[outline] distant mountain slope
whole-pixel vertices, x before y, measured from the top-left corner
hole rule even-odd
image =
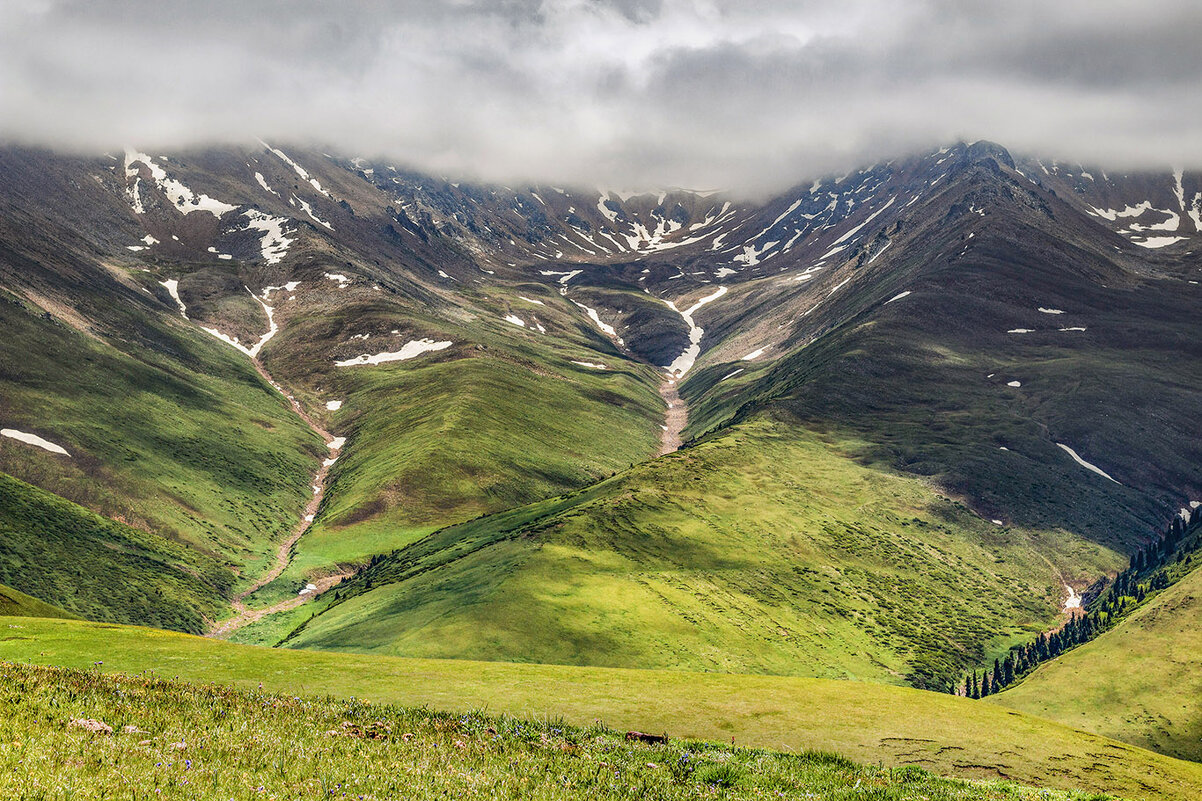
[[[0,440],[0,467],[108,515],[187,540],[202,552],[229,560],[250,582],[300,516],[319,460],[329,455],[250,364],[249,353],[257,354],[314,418],[331,424],[354,445],[333,474],[331,502],[292,570],[264,593],[293,593],[296,582],[339,563],[362,562],[434,528],[583,485],[655,453],[660,413],[654,373],[621,354],[585,313],[537,281],[459,298],[449,271],[486,276],[454,241],[423,233],[412,247],[385,237],[344,201],[349,196],[363,214],[379,199],[361,179],[340,170],[281,199],[246,174],[240,184],[230,171],[250,164],[220,151],[182,160],[139,154],[89,161],[9,148],[0,155],[0,208],[0,282],[11,291],[0,325],[5,330],[0,425],[58,442],[70,455],[54,455],[11,439]],[[281,188],[294,167],[273,152],[264,152],[259,174]],[[322,238],[333,231],[316,220],[335,219],[339,238]],[[436,346],[407,355],[405,348],[423,341]],[[327,209],[330,190],[344,198]],[[411,363],[430,368],[411,375]],[[314,213],[300,212],[302,196]]]
[[[11,437],[0,437],[0,469],[103,514],[184,543],[202,557],[240,570],[257,571],[273,549],[272,542],[292,528],[310,492],[308,482],[322,445],[287,409],[287,401],[257,376],[241,356],[205,335],[182,328],[150,309],[97,294],[83,294],[89,302],[108,303],[111,312],[124,316],[119,328],[96,327],[79,331],[11,296],[0,296],[0,382],[3,386],[0,416],[2,428],[39,436],[66,452],[61,454]]]
[[[1064,590],[1046,558],[1091,574],[1111,565],[1107,552],[1064,533],[1000,528],[936,493],[921,480],[858,466],[847,451],[858,444],[813,435],[785,415],[763,415],[665,459],[647,463],[580,493],[445,530],[392,555],[339,589],[335,602],[286,641],[289,646],[424,656],[858,678],[942,689],[991,650],[1053,624]]]
[[[952,153],[929,181],[938,190],[878,199],[848,250],[817,272],[795,271],[692,291],[683,298],[713,337],[681,384],[697,445],[661,465],[638,468],[572,499],[568,508],[539,506],[438,533],[385,559],[339,593],[355,598],[334,604],[298,630],[289,645],[441,656],[853,676],[949,687],[957,671],[1054,622],[1066,583],[1084,591],[1198,491],[1198,438],[1180,436],[1202,418],[1197,342],[1202,340],[1187,283],[1116,253],[1095,220],[1023,177],[1003,150],[981,146]],[[827,475],[873,486],[863,494],[834,492],[824,506],[811,495]],[[928,528],[942,523],[962,542],[928,541]],[[938,510],[940,494],[962,503],[961,515]],[[894,571],[906,563],[919,584],[909,587]],[[797,631],[825,632],[816,644],[792,637]],[[902,525],[911,506],[920,509],[917,528]],[[823,437],[840,444],[833,452],[812,448]],[[895,480],[915,495],[899,505]],[[620,297],[610,282],[593,290]],[[909,555],[885,558],[892,545]]]
[[[779,520],[754,518],[765,507],[804,520],[796,553],[773,553],[773,580],[818,569],[828,533],[775,479],[826,437],[832,471],[905,482],[940,526],[939,495],[960,504],[953,527],[976,568],[922,588],[946,602],[942,611],[916,604],[911,621],[848,631],[834,656],[798,655],[769,636],[729,657],[715,632],[704,666],[733,662],[759,670],[839,672],[934,685],[1056,615],[1064,582],[1082,590],[1116,566],[1179,506],[1202,496],[1202,373],[1192,206],[1197,174],[1107,176],[1104,189],[1070,187],[1066,173],[1038,168],[988,141],[947,147],[801,183],[763,202],[683,190],[631,194],[583,187],[485,186],[425,175],[388,163],[269,143],[167,155],[134,150],[86,159],[21,148],[0,148],[0,283],[16,300],[5,307],[0,424],[60,444],[69,458],[11,438],[0,440],[0,468],[89,507],[183,540],[237,570],[242,588],[261,574],[304,509],[323,458],[330,472],[310,530],[280,557],[291,566],[249,601],[259,606],[293,597],[312,578],[347,572],[389,553],[474,554],[476,574],[437,593],[409,596],[402,616],[351,636],[320,615],[306,631],[342,648],[387,647],[413,629],[505,608],[493,582],[538,580],[523,572],[558,531],[475,550],[471,538],[495,524],[469,520],[572,493],[618,472],[638,486],[643,462],[677,441],[733,442],[771,421],[784,465],[766,464],[751,450],[696,483],[698,503],[683,513],[690,529],[723,492],[738,491],[756,524],[743,546],[757,548],[781,535]],[[525,630],[564,599],[535,593],[512,634],[490,642],[486,629],[465,624],[438,646],[514,658]],[[546,658],[586,661],[603,652],[621,597],[580,618],[580,647],[547,637]],[[1177,216],[1180,239],[1156,248],[1112,211],[1139,196]],[[836,525],[853,531],[847,550],[874,549],[879,535],[855,522],[875,514],[905,516],[891,496],[833,502]],[[709,570],[710,530],[704,525],[672,545],[672,571]],[[557,581],[584,586],[613,576],[588,559],[546,563]],[[966,593],[994,606],[964,631],[941,636]],[[577,520],[591,543],[625,501],[608,497]],[[342,446],[335,459],[288,407],[291,402]],[[307,619],[309,605],[253,635],[267,642]],[[867,570],[829,591],[866,594],[882,574]],[[822,600],[799,594],[798,624],[828,615]],[[668,660],[634,635],[629,650],[608,659]],[[741,614],[734,594],[705,597],[716,618]],[[1034,543],[993,554],[994,536],[1010,531]],[[740,563],[723,581],[759,585],[755,567]],[[641,508],[631,525],[663,526],[662,508]],[[622,537],[614,551],[637,565],[635,539]],[[948,551],[933,556],[902,531],[941,576]],[[880,591],[893,602],[905,594],[897,582]],[[403,590],[376,586],[362,600]],[[717,537],[722,560],[734,546]]]

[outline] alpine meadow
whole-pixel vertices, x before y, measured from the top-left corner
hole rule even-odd
[[[44,801],[88,799],[932,799],[1176,801],[1202,798],[1202,111],[1202,8],[1175,0],[1046,4],[724,3],[705,0],[534,0],[511,3],[284,4],[45,0],[0,9],[0,552],[0,797]]]

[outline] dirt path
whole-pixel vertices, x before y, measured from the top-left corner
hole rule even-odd
[[[330,455],[321,465],[312,478],[313,495],[303,512],[302,516],[290,534],[278,547],[272,566],[249,587],[231,601],[235,616],[214,625],[207,636],[225,638],[235,631],[268,615],[292,609],[314,598],[338,583],[351,573],[341,573],[315,580],[316,590],[263,608],[251,609],[246,606],[245,599],[280,576],[290,563],[294,547],[311,525],[323,499],[329,468],[340,453],[342,441],[333,437],[310,416],[293,396],[285,391],[266,370],[256,357],[251,360],[257,372],[277,390],[288,399],[298,417],[323,438],[330,450]]]
[[[318,596],[354,573],[344,572],[316,579],[312,583],[317,588],[311,592],[286,599],[270,606],[253,609],[248,608],[240,597],[231,603],[238,614],[224,621],[208,633],[209,637],[225,638],[239,629],[270,615],[294,609]]]
[[[658,455],[662,456],[674,452],[680,448],[682,444],[681,434],[687,423],[687,406],[680,397],[677,388],[676,379],[666,378],[664,382],[660,387],[660,393],[667,405],[664,424],[661,436],[661,447]]]

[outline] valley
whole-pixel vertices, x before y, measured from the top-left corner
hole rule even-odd
[[[1191,576],[1106,633],[1046,663],[988,702],[953,697],[965,680],[1094,604],[1131,555],[1201,497],[1201,226],[1190,212],[1202,175],[1187,171],[1123,175],[1016,156],[993,142],[961,143],[802,182],[762,200],[676,189],[651,192],[454,182],[397,164],[276,143],[172,153],[70,156],[28,148],[0,147],[0,586],[13,635],[0,645],[4,659],[130,673],[153,669],[187,678],[460,711],[483,705],[509,715],[543,714],[768,748],[835,750],[854,760],[1051,787],[1166,798],[1195,783],[1194,717],[1191,707]],[[1115,653],[1147,652],[1156,669]]]

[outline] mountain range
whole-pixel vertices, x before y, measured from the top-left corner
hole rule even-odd
[[[1134,555],[1178,520],[1195,525],[1202,459],[1202,171],[1123,172],[1017,155],[984,140],[897,158],[837,176],[802,176],[791,190],[758,200],[721,192],[498,185],[449,180],[384,160],[266,142],[161,155],[134,149],[86,157],[12,146],[0,149],[0,579],[13,611],[164,628],[274,647],[402,657],[840,679],[955,693],[966,677],[1090,608]],[[1183,569],[1173,585],[1095,639],[1038,668],[996,702],[1184,759],[1201,760],[1195,573]]]

